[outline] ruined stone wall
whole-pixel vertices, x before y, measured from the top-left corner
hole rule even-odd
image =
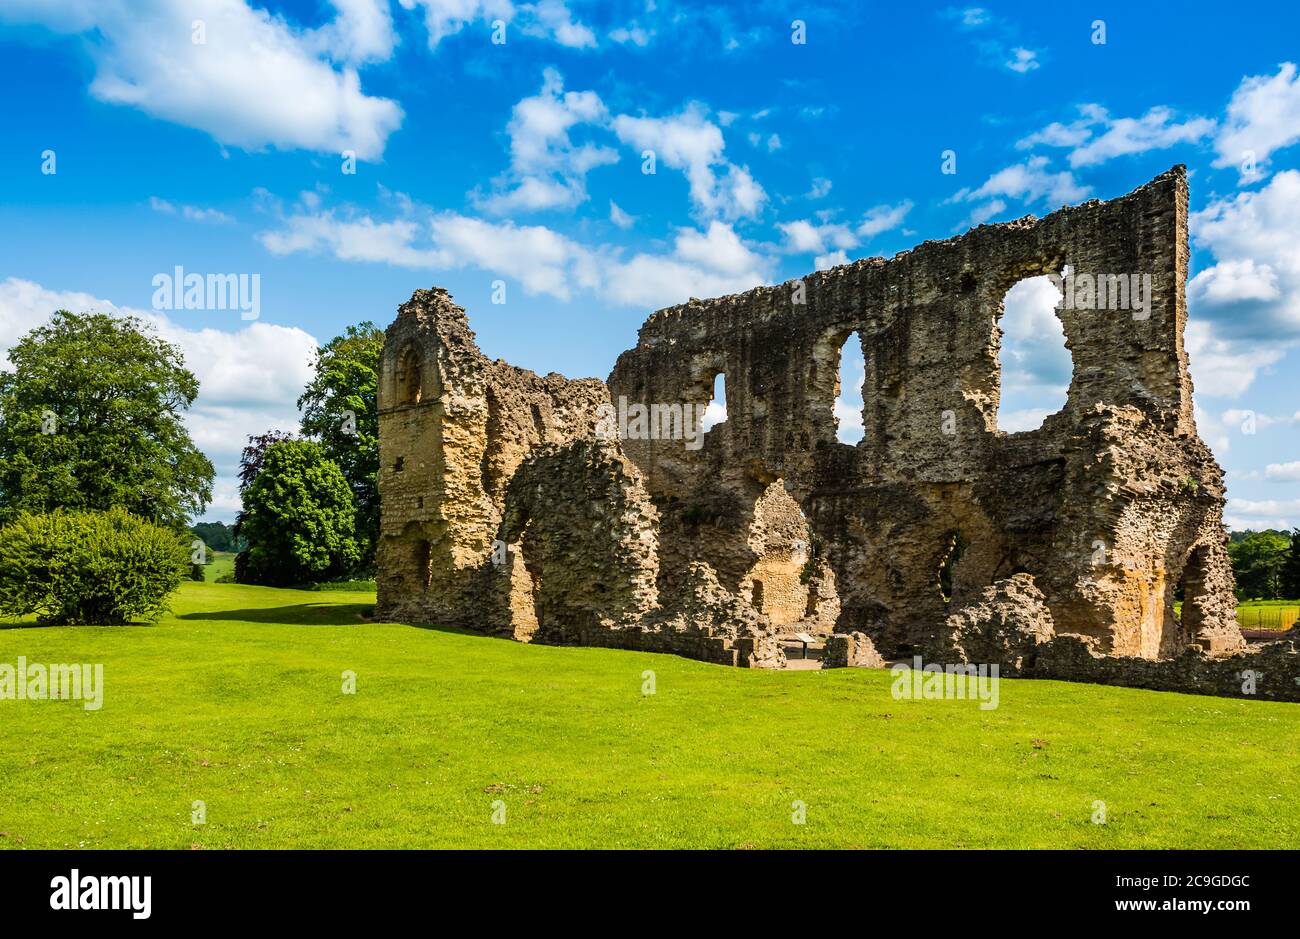
[[[381,616],[469,626],[519,638],[670,651],[727,664],[779,665],[781,635],[834,632],[833,659],[850,665],[923,649],[1024,657],[981,636],[1025,637],[988,611],[1032,593],[1047,633],[1028,625],[1032,648],[1062,636],[1078,636],[1095,655],[1169,661],[1194,645],[1214,657],[1241,650],[1222,524],[1223,474],[1195,430],[1184,342],[1188,184],[1180,166],[1124,197],[974,230],[965,235],[723,298],[691,302],[653,313],[605,383],[534,374],[482,356],[460,308],[442,291],[417,291],[388,331],[379,396],[383,510],[378,607]],[[1058,308],[1074,366],[1066,406],[1036,430],[1009,434],[997,430],[1001,304],[1008,289],[1022,278],[1063,272],[1148,276],[1152,294],[1143,309]],[[856,332],[865,357],[864,440],[852,447],[836,440],[839,349]],[[686,415],[686,434],[628,432],[629,406]],[[717,375],[725,375],[727,419],[693,440],[689,421],[709,402]],[[939,571],[951,561],[951,595],[939,591]],[[1174,611],[1178,583],[1187,593],[1181,619]]]
[[[1024,571],[1035,576],[1060,631],[1094,637],[1106,651],[1150,658],[1174,654],[1191,640],[1223,652],[1239,646],[1221,519],[1223,473],[1195,432],[1184,348],[1187,190],[1184,171],[1178,167],[1123,198],[1062,209],[1043,219],[984,226],[958,238],[927,243],[890,260],[868,259],[772,287],[658,311],[642,327],[637,346],[621,355],[608,382],[611,398],[635,402],[706,401],[716,373],[726,375],[727,416],[693,452],[674,440],[624,441],[661,515],[661,554],[704,559],[716,569],[722,586],[742,593],[756,561],[749,538],[769,486],[779,480],[809,521],[814,549],[833,568],[840,607],[836,629],[866,632],[886,654],[904,653],[937,637],[950,606],[938,588],[938,572],[958,535],[966,547],[953,572],[953,604],[995,581]],[[1059,309],[1074,368],[1066,406],[1033,432],[998,432],[1000,315],[1006,290],[1026,276],[1060,273],[1068,265],[1074,272],[1151,275],[1152,298],[1147,311]],[[834,412],[841,345],[856,331],[865,357],[864,439],[854,447],[837,442]],[[1188,622],[1174,616],[1173,588],[1191,565]]]
[[[589,437],[598,407],[608,400],[603,383],[594,379],[572,381],[554,373],[544,377],[482,356],[464,313],[444,290],[417,290],[387,331],[378,392],[380,452],[381,535],[377,553],[379,614],[392,618],[470,626],[514,634],[516,625],[500,614],[511,607],[508,588],[525,589],[517,560],[494,566],[492,549],[504,511],[506,490],[517,468],[535,447]],[[516,570],[501,584],[483,576],[485,568]],[[524,633],[536,625],[525,620],[517,625]],[[514,608],[523,611],[528,604],[516,602]]]

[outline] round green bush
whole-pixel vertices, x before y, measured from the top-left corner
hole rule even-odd
[[[119,508],[104,512],[55,512],[47,514],[22,514],[0,531],[0,613],[10,616],[36,615],[39,622],[53,624],[115,625],[157,619],[166,609],[167,598],[188,574],[191,561],[187,544],[177,533],[136,517]]]

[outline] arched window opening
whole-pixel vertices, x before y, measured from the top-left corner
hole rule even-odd
[[[422,379],[422,366],[419,353],[413,346],[408,346],[399,357],[396,379],[396,390],[397,404],[402,405],[418,404],[421,400],[423,384]]]
[[[413,544],[413,561],[415,582],[420,590],[427,591],[432,582],[431,546],[429,540],[419,539]]]
[[[1011,433],[1033,430],[1041,427],[1045,419],[1065,407],[1073,366],[1071,354],[1066,346],[1062,322],[1057,313],[1057,307],[1064,297],[1050,277],[1042,275],[1024,279],[1012,286],[1005,296],[999,326],[1002,333],[999,355],[1000,396],[997,418],[997,429]]]
[[[865,360],[860,334],[855,331],[847,336],[840,350],[837,381],[837,389],[833,407],[833,412],[836,422],[837,439],[842,443],[855,445],[865,437],[863,390],[865,379]]]
[[[937,585],[939,592],[945,603],[951,602],[954,594],[954,583],[953,576],[954,570],[966,549],[967,543],[964,537],[959,531],[951,535],[938,571],[937,580]]]
[[[727,417],[726,386],[726,373],[720,372],[715,375],[712,396],[705,409],[701,419],[702,430],[707,433],[713,427],[726,421]]]

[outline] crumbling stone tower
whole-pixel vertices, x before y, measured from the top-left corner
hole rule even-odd
[[[778,638],[797,630],[860,636],[886,654],[970,654],[972,629],[1002,636],[993,650],[1073,636],[1096,655],[1165,659],[1193,646],[1219,656],[1242,648],[1222,523],[1223,474],[1195,429],[1186,352],[1187,182],[1180,166],[1126,196],[976,230],[883,259],[866,259],[779,285],[653,313],[606,382],[537,375],[481,355],[462,311],[443,290],[417,291],[388,330],[379,394],[382,516],[378,613],[386,617],[461,625],[539,641],[593,643],[670,651],[733,664],[780,665]],[[1074,365],[1066,405],[1035,431],[998,431],[1000,319],[1005,292],[1023,278],[1065,272],[1111,284],[1105,298],[1058,309]],[[725,376],[727,416],[690,449],[677,434],[599,434],[602,420],[633,405],[675,404],[701,411],[719,374]],[[839,349],[851,334],[859,336],[866,364],[863,441],[851,447],[836,440]],[[1128,309],[1116,289],[1131,276],[1148,277],[1144,308]],[[1040,612],[1006,636],[1006,599]]]

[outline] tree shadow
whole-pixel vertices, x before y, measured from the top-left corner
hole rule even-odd
[[[157,622],[137,622],[117,624],[99,624],[55,623],[28,621],[14,621],[0,621],[0,631],[24,629],[50,629],[55,630],[71,628],[121,629],[132,628],[150,628],[158,626]]]
[[[322,626],[357,625],[367,621],[362,614],[372,609],[373,604],[302,603],[286,606],[186,613],[175,617],[180,620],[238,621],[287,625],[309,625]]]

